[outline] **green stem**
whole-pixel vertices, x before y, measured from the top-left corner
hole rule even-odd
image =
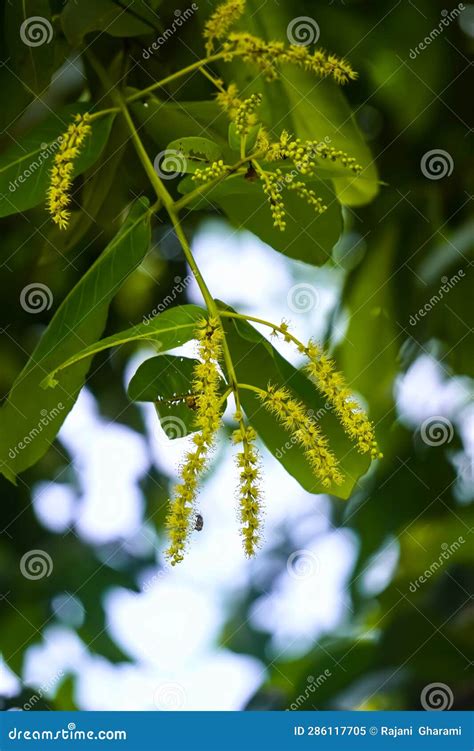
[[[236,403],[237,411],[241,410],[236,375],[218,308],[201,274],[181,225],[178,214],[179,208],[170,195],[156,172],[136,129],[125,100],[122,95],[113,85],[107,75],[106,71],[92,53],[88,53],[89,58],[101,81],[117,104],[124,118],[129,130],[138,156],[154,188],[158,198],[163,204],[169,216],[182,247],[187,261],[197,282],[204,299],[210,315],[218,320],[223,334],[223,344],[222,348],[228,376]],[[195,68],[200,67],[196,64],[188,68]]]
[[[240,389],[252,391],[259,394],[259,395],[262,394],[266,395],[268,393],[265,390],[250,384],[242,383],[238,383],[237,386]]]
[[[217,54],[208,58],[202,59],[158,81],[146,88],[123,98],[127,104],[138,100],[149,95],[156,89],[161,88],[174,81],[196,70],[200,70],[214,85],[218,86],[217,80],[211,74],[204,70],[203,66],[209,63],[222,58],[223,54]],[[98,119],[108,114],[120,112],[120,107],[118,107],[104,109],[92,114],[91,117],[92,120]],[[91,59],[88,51],[86,55]]]
[[[100,118],[109,114],[114,114],[120,111],[119,107],[112,107],[110,108],[104,109],[94,113],[89,114],[89,122],[92,122]]]
[[[261,324],[270,328],[275,332],[280,333],[283,337],[292,342],[296,345],[297,349],[301,352],[305,350],[306,346],[291,333],[281,326],[261,318],[249,315],[240,314],[230,311],[221,311],[220,315],[224,317],[232,318]]]
[[[144,89],[126,98],[126,102],[132,102],[148,95],[158,88],[160,88],[196,70],[197,70],[210,63],[224,58],[224,53],[217,53],[202,59],[201,59],[155,83]]]

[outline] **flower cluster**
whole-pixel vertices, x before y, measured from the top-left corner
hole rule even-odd
[[[356,174],[360,174],[362,166],[356,162],[355,158],[349,156],[346,152],[333,148],[323,141],[307,140],[303,141],[292,136],[285,130],[281,133],[279,141],[271,144],[264,156],[270,161],[291,160],[300,174],[310,176],[315,174],[319,165],[318,160],[329,160],[335,163],[339,162],[342,166],[349,169]]]
[[[285,213],[285,206],[282,196],[283,176],[280,170],[272,172],[260,169],[259,174],[263,191],[268,199],[273,220],[274,226],[283,232],[286,228]]]
[[[314,190],[310,189],[302,182],[290,182],[287,187],[295,192],[312,207],[317,214],[323,214],[327,209],[327,205],[324,204],[321,198],[317,196]]]
[[[212,162],[208,167],[204,167],[204,169],[197,169],[192,178],[195,182],[202,183],[207,183],[211,180],[215,180],[218,177],[223,177],[229,174],[230,169],[229,165],[224,163],[224,162],[221,158],[216,162]]]
[[[249,557],[253,556],[260,541],[261,513],[262,515],[260,485],[259,456],[255,445],[256,433],[252,427],[244,425],[241,413],[237,412],[234,417],[241,427],[233,433],[233,443],[242,445],[242,450],[237,453],[237,463],[240,473],[239,495],[241,528],[245,552]]]
[[[292,162],[295,170],[283,172],[280,168],[271,171],[261,168],[257,170],[261,180],[262,188],[269,201],[275,228],[284,231],[286,227],[284,199],[281,194],[284,188],[295,192],[312,207],[317,214],[323,213],[327,208],[320,197],[301,180],[296,179],[298,175],[310,177],[316,174],[319,165],[317,159],[329,159],[334,162],[339,161],[342,166],[349,169],[358,174],[362,168],[354,158],[348,156],[345,152],[332,148],[327,143],[295,138],[286,131],[283,131],[278,141],[270,144],[260,141],[265,162],[278,162],[287,160]]]
[[[222,110],[227,113],[231,120],[233,120],[242,104],[242,101],[239,97],[239,93],[237,85],[232,82],[226,89],[222,87],[222,88],[216,95],[216,99],[217,103]]]
[[[243,32],[229,33],[227,41],[222,45],[226,60],[230,61],[236,57],[240,57],[246,62],[255,64],[268,80],[273,80],[279,77],[278,66],[284,64],[292,64],[322,77],[331,77],[339,84],[344,84],[351,80],[355,80],[357,75],[348,62],[335,56],[320,50],[311,52],[309,47],[297,45],[286,46],[283,42],[275,41],[268,42],[249,33]]]
[[[305,353],[308,359],[305,369],[311,378],[333,407],[346,433],[356,443],[360,453],[370,453],[372,459],[382,458],[375,437],[374,426],[368,418],[346,384],[343,376],[335,370],[334,362],[314,343],[310,342],[305,349]]]
[[[229,173],[230,167],[225,164],[223,160],[219,160],[211,163],[208,167],[196,169],[192,177],[193,181],[203,183],[205,183],[217,178],[222,177]]]
[[[203,319],[196,330],[196,337],[199,343],[198,352],[200,359],[194,371],[193,390],[195,397],[195,426],[199,429],[192,439],[195,448],[187,452],[182,468],[179,481],[174,490],[174,496],[171,502],[167,522],[170,542],[167,553],[172,565],[180,562],[183,558],[187,540],[191,531],[194,508],[200,476],[204,470],[220,424],[220,399],[219,388],[220,380],[218,365],[221,354],[222,333],[217,321]]]
[[[170,541],[167,553],[173,565],[183,560],[187,540],[192,530],[199,479],[207,465],[210,451],[214,443],[221,419],[220,377],[218,367],[222,351],[223,332],[219,320],[211,318],[200,323],[196,332],[200,360],[195,368],[192,389],[192,406],[196,411],[195,426],[199,432],[193,436],[194,448],[186,454],[167,519]],[[336,457],[314,414],[285,387],[270,382],[265,390],[244,384],[237,387],[249,388],[256,392],[263,405],[291,435],[294,442],[301,447],[315,477],[325,489],[332,492],[345,481]],[[297,347],[299,353],[307,357],[304,368],[310,379],[332,407],[344,430],[361,453],[369,453],[372,460],[382,457],[376,442],[373,426],[346,384],[342,375],[336,371],[333,362],[312,340],[306,345],[298,341],[290,331],[288,322],[284,321],[279,326],[275,325],[272,331]],[[240,406],[234,416],[239,427],[232,434],[233,443],[240,447],[236,455],[237,466],[239,471],[239,513],[244,549],[247,556],[253,556],[261,540],[262,512],[260,460],[256,445],[257,434],[252,426],[245,424]]]
[[[329,448],[327,440],[315,422],[305,409],[304,405],[292,397],[288,389],[284,388],[278,388],[270,384],[265,392],[260,393],[260,397],[265,407],[274,414],[287,430],[291,432],[295,440],[303,449],[306,457],[315,475],[321,482],[324,487],[329,488],[334,485],[339,485],[344,481],[339,469],[337,459]]]
[[[206,41],[206,50],[208,55],[212,54],[215,41],[225,39],[228,35],[229,29],[239,20],[245,9],[245,0],[225,0],[227,1],[218,6],[216,10],[207,21],[204,28],[204,38]]]
[[[91,130],[88,114],[83,115],[77,114],[74,122],[70,124],[66,132],[62,137],[60,147],[54,158],[54,163],[51,173],[50,185],[47,193],[48,203],[48,210],[56,224],[62,229],[66,229],[69,223],[70,213],[66,208],[70,203],[70,189],[73,179],[74,161],[78,155],[85,140]]]
[[[241,103],[237,111],[234,119],[236,130],[239,135],[247,135],[252,127],[257,123],[256,111],[262,102],[262,94],[253,94]]]

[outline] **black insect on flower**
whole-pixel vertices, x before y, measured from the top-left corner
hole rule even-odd
[[[201,514],[197,513],[195,519],[195,530],[200,532],[203,528],[204,524],[203,516]]]

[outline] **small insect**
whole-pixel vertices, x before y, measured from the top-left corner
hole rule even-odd
[[[197,407],[197,401],[195,396],[193,395],[189,395],[185,397],[186,406],[187,405],[189,409],[195,410]]]
[[[196,531],[200,531],[203,529],[204,523],[203,517],[201,514],[197,513],[195,519],[195,527],[194,527]]]

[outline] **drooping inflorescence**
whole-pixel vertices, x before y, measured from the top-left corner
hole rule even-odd
[[[240,105],[235,115],[234,119],[236,130],[239,135],[245,135],[249,133],[251,127],[255,125],[257,121],[256,112],[262,101],[262,94],[252,94],[249,98],[245,99]]]
[[[242,445],[242,449],[237,454],[236,458],[239,471],[239,498],[241,529],[246,555],[250,557],[254,555],[260,541],[260,531],[262,511],[260,483],[259,455],[255,443],[257,436],[255,431],[252,427],[244,425],[241,413],[237,412],[234,416],[241,426],[233,434],[233,443]]]
[[[313,418],[305,409],[304,405],[292,397],[289,390],[269,384],[267,390],[261,393],[260,397],[265,407],[276,416],[283,425],[294,437],[297,443],[302,447],[315,475],[321,482],[323,486],[328,488],[333,485],[340,485],[343,480],[336,458],[328,446],[327,440]]]
[[[218,365],[221,354],[222,331],[215,319],[203,320],[197,327],[196,336],[199,344],[198,349],[200,360],[194,371],[193,390],[195,397],[195,426],[199,429],[192,439],[195,448],[187,453],[182,467],[179,481],[174,490],[174,496],[170,503],[170,508],[167,519],[167,525],[170,541],[167,554],[173,566],[182,560],[188,538],[191,531],[194,508],[200,476],[204,470],[220,424],[220,403],[219,386],[220,380]]]
[[[270,145],[265,156],[269,161],[290,160],[300,174],[310,176],[316,174],[321,160],[329,160],[333,162],[339,162],[344,167],[349,169],[357,175],[361,172],[362,166],[356,162],[355,158],[351,157],[345,152],[329,145],[326,140],[321,141],[313,140],[303,140],[292,135],[284,129],[281,134],[279,140]]]
[[[285,207],[282,195],[282,190],[284,183],[284,178],[280,170],[273,172],[261,169],[258,174],[260,178],[263,191],[267,198],[269,203],[274,225],[279,230],[284,231],[286,227],[285,214]]]
[[[242,100],[240,99],[237,85],[235,83],[231,83],[227,88],[222,88],[216,95],[216,101],[220,108],[228,115],[231,120],[233,120],[242,104]]]
[[[370,453],[372,459],[381,458],[381,454],[376,441],[374,427],[348,387],[342,374],[336,371],[334,363],[314,342],[310,342],[304,351],[308,359],[305,369],[318,388],[325,396],[333,407],[346,433],[356,443],[360,453]]]
[[[309,47],[293,44],[287,45],[279,41],[272,41],[268,42],[247,32],[233,32],[228,35],[227,41],[223,45],[224,59],[230,61],[236,57],[241,57],[243,61],[256,65],[268,80],[273,80],[279,77],[279,65],[291,64],[322,77],[331,77],[339,84],[344,84],[357,78],[357,74],[347,61],[325,52],[321,50],[311,51]]]
[[[70,203],[70,189],[73,179],[74,161],[77,157],[86,138],[91,131],[91,127],[88,123],[89,117],[87,113],[83,115],[77,114],[74,122],[69,125],[67,130],[61,138],[60,146],[55,156],[51,174],[50,184],[47,193],[47,200],[48,210],[54,222],[62,229],[66,229],[69,223],[70,213],[67,208]]]
[[[215,48],[215,43],[224,39],[228,36],[229,31],[239,19],[245,10],[245,0],[226,0],[224,3],[220,4],[205,24],[204,29],[204,38],[206,41],[206,51],[209,56]]]

